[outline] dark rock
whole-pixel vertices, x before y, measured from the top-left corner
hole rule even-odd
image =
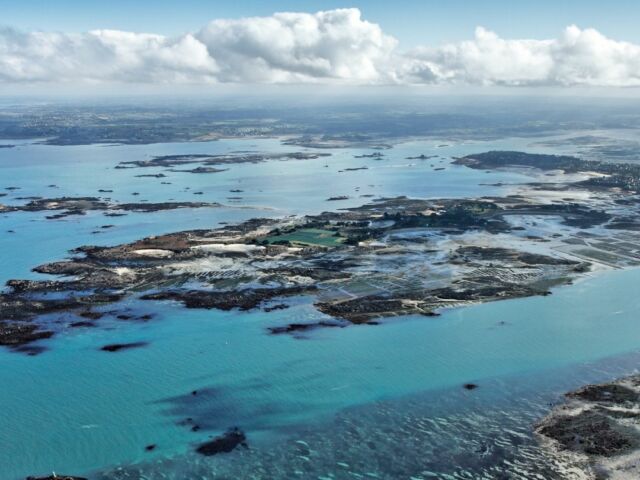
[[[269,332],[274,335],[281,334],[304,332],[312,330],[319,328],[329,328],[344,327],[344,325],[335,322],[321,321],[319,322],[306,324],[294,323],[279,327],[272,327],[268,328]]]
[[[346,196],[342,195],[344,196],[336,196],[327,198],[327,201],[338,201],[347,200],[351,197]]]
[[[636,428],[640,417],[639,411],[640,401],[640,375],[635,375],[608,383],[596,385],[588,385],[567,394],[565,403],[557,407],[536,426],[536,432],[555,441],[552,445],[561,450],[568,450],[586,455],[591,465],[596,469],[607,467],[610,463],[602,458],[615,457],[633,453],[633,463],[624,462],[618,467],[624,478],[636,478],[635,471],[637,460],[637,453],[640,449],[640,434]]]
[[[93,311],[84,311],[77,314],[81,317],[92,320],[97,320],[103,317],[105,313]]]
[[[585,401],[594,402],[600,402],[620,404],[628,402],[636,402],[640,401],[640,396],[632,389],[623,385],[613,384],[603,384],[601,385],[587,385],[573,392],[568,393],[567,397],[580,399]]]
[[[630,430],[622,428],[611,421],[609,417],[593,409],[587,409],[575,415],[560,415],[552,417],[539,427],[537,431],[541,434],[557,441],[562,449],[586,453],[592,455],[599,455],[608,457],[626,452],[632,447],[638,447],[637,435],[632,435]]]
[[[99,349],[107,352],[117,352],[123,350],[143,347],[149,344],[146,342],[130,342],[132,343],[116,344],[109,344],[104,346]]]
[[[51,220],[55,219],[59,219],[74,215],[84,215],[87,213],[83,210],[79,209],[71,209],[65,211],[61,213],[45,216],[45,218]]]
[[[180,301],[188,308],[195,308],[229,310],[236,308],[243,310],[249,310],[258,307],[262,302],[276,297],[301,294],[313,289],[306,287],[287,287],[285,288],[260,288],[237,291],[204,291],[200,290],[180,291],[167,291],[151,294],[144,295],[139,298],[146,300],[169,300]]]
[[[172,169],[169,171],[176,172],[182,172],[198,174],[215,173],[223,172],[224,171],[229,170],[227,169],[220,169],[220,168],[200,166],[192,169],[178,170],[180,169]]]
[[[53,334],[53,332],[45,330],[40,330],[38,325],[30,323],[16,322],[0,321],[0,345],[8,346],[16,348],[19,346],[38,340],[50,338]]]
[[[150,202],[146,203],[134,203],[116,204],[113,208],[122,210],[140,212],[149,212],[187,208],[219,207],[221,205],[217,203],[197,202],[169,202],[153,203]]]
[[[199,454],[206,456],[212,456],[221,453],[228,453],[234,450],[239,445],[246,445],[246,436],[242,431],[235,427],[230,429],[224,434],[208,442],[201,444],[196,450]]]
[[[289,307],[289,305],[281,303],[279,304],[278,304],[263,308],[263,309],[265,312],[269,312],[277,310],[281,310],[288,309]]]
[[[69,326],[73,328],[92,327],[96,326],[95,325],[94,323],[86,321],[78,321],[76,322],[70,323]]]

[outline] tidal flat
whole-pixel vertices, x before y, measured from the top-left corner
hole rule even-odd
[[[585,381],[608,380],[603,372],[630,373],[630,362],[618,360],[636,349],[638,337],[633,321],[638,299],[633,293],[640,254],[635,169],[572,160],[557,146],[535,146],[519,139],[458,143],[419,141],[399,143],[381,153],[368,147],[315,149],[273,139],[219,140],[215,142],[117,146],[58,146],[21,143],[0,153],[0,166],[12,179],[2,200],[3,255],[0,334],[6,391],[2,392],[2,462],[10,479],[61,472],[92,478],[182,478],[187,475],[270,478],[337,478],[497,474],[494,466],[515,464],[514,479],[537,473],[549,478],[579,478],[590,467],[583,461],[550,454],[535,440],[534,425],[545,415],[544,405]],[[512,433],[500,434],[496,410],[479,413],[503,394]],[[473,429],[474,417],[478,426],[470,443],[462,443],[454,460],[442,453]],[[440,448],[424,458],[408,453],[432,440],[438,434]],[[217,169],[213,172],[195,172],[190,166]],[[193,194],[202,192],[201,202],[192,202]],[[37,426],[45,417],[47,432]]]

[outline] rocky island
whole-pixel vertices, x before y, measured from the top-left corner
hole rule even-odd
[[[120,203],[97,197],[60,197],[58,198],[43,198],[31,199],[28,203],[21,205],[6,205],[0,204],[0,213],[27,212],[53,211],[58,213],[47,216],[47,219],[58,219],[74,215],[83,215],[90,211],[99,211],[104,212],[105,216],[111,216],[120,215],[123,211],[140,212],[149,212],[187,208],[211,208],[220,207],[219,203],[197,202],[156,202]]]
[[[162,167],[167,169],[167,171],[178,171],[194,173],[216,173],[225,170],[217,167],[221,166],[237,164],[253,164],[273,160],[291,161],[292,160],[311,160],[331,156],[331,153],[305,152],[294,152],[292,153],[241,153],[224,155],[208,154],[168,155],[155,157],[149,160],[124,161],[116,165],[115,169],[137,168]],[[183,170],[178,170],[174,167],[196,164],[200,166],[191,169]]]
[[[312,215],[252,220],[206,229],[180,231],[111,246],[79,245],[67,258],[33,267],[37,278],[9,280],[0,296],[0,344],[16,352],[37,356],[47,350],[47,339],[75,328],[100,328],[103,319],[152,322],[154,315],[143,310],[147,302],[171,302],[188,309],[259,310],[276,314],[300,296],[310,299],[319,316],[309,321],[292,320],[264,326],[264,334],[306,338],[319,329],[340,329],[355,325],[372,325],[407,314],[435,318],[444,309],[491,301],[550,294],[554,287],[568,284],[593,270],[640,266],[640,229],[637,222],[640,201],[636,190],[640,170],[632,165],[584,161],[574,157],[506,152],[490,152],[458,158],[454,163],[478,170],[527,169],[534,181],[513,186],[508,195],[458,199],[452,198],[428,199],[401,197],[378,198],[361,205]],[[535,428],[550,450],[576,454],[586,471],[604,472],[633,465],[639,441],[634,429],[639,381],[633,377],[601,386],[589,386],[567,395],[568,403],[556,409]],[[4,214],[22,211],[53,211],[66,216],[93,210],[115,215],[120,211],[213,207],[218,204],[183,202],[124,204],[97,197],[30,198],[26,204],[3,206]],[[246,443],[243,431],[233,429],[195,448],[204,456],[228,452]],[[102,344],[104,356],[148,346],[146,341]],[[161,159],[164,167],[212,160],[198,157]],[[131,312],[126,301],[135,299],[143,311]],[[465,391],[476,390],[477,383],[464,383]]]
[[[517,297],[548,294],[551,287],[567,283],[596,265],[615,267],[640,264],[632,226],[638,205],[632,182],[609,188],[607,195],[580,197],[579,190],[603,188],[585,181],[580,173],[612,168],[574,158],[493,152],[457,160],[473,168],[502,168],[508,165],[562,172],[551,182],[526,184],[517,195],[471,199],[439,199],[382,198],[362,206],[311,216],[278,220],[256,219],[215,229],[176,232],[111,247],[79,246],[71,258],[35,267],[36,272],[59,277],[54,279],[7,281],[8,291],[0,295],[3,313],[0,344],[19,348],[89,319],[118,315],[118,303],[130,296],[148,301],[174,301],[188,308],[219,309],[286,309],[286,297],[312,295],[316,309],[328,317],[315,325],[293,324],[271,329],[271,333],[299,333],[312,328],[348,324],[370,324],[381,318],[413,314],[433,316],[444,308]],[[22,209],[57,209],[67,211],[156,208],[149,204],[114,205],[95,198],[61,200],[33,200]],[[520,223],[525,219],[549,218],[570,229],[547,239],[528,235]],[[209,204],[167,204],[168,209]],[[60,321],[42,320],[42,314],[54,314]],[[628,171],[635,177],[639,171]]]

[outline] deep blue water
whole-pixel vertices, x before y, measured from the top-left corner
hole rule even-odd
[[[562,391],[585,381],[633,371],[640,339],[638,326],[640,270],[606,272],[554,291],[552,296],[499,302],[449,311],[437,318],[395,318],[375,327],[353,327],[314,332],[307,340],[267,335],[266,327],[322,316],[302,297],[289,310],[247,313],[188,310],[169,304],[144,305],[158,314],[152,322],[135,323],[104,320],[100,329],[75,330],[48,341],[49,350],[34,358],[0,350],[0,478],[11,480],[38,473],[98,474],[117,466],[135,464],[130,473],[108,474],[113,478],[249,478],[250,471],[255,478],[343,478],[429,478],[430,473],[462,478],[494,478],[490,467],[506,459],[524,472],[537,472],[545,478],[569,478],[567,472],[540,455],[530,434],[532,423]],[[449,165],[450,157],[488,149],[526,148],[526,140],[510,140],[435,148],[438,142],[408,142],[385,152],[385,160],[353,158],[354,154],[371,152],[348,149],[331,150],[332,158],[306,161],[272,161],[254,165],[232,165],[227,172],[205,175],[170,173],[163,179],[133,177],[156,170],[113,170],[116,162],[177,153],[215,153],[237,151],[296,151],[273,140],[240,140],[190,144],[58,147],[24,144],[15,149],[0,149],[0,187],[21,186],[0,201],[17,202],[16,196],[98,195],[99,189],[113,189],[114,201],[167,200],[217,201],[229,206],[110,217],[97,213],[51,221],[41,213],[8,214],[0,217],[0,280],[29,277],[32,266],[64,257],[68,249],[85,244],[114,244],[169,231],[207,227],[254,217],[312,213],[366,202],[358,195],[430,197],[476,196],[505,193],[507,187],[480,185],[527,181],[525,176],[511,173],[487,173]],[[205,460],[192,454],[194,445],[237,424],[247,432],[251,449]],[[99,351],[100,345],[130,341],[149,341],[148,347],[112,354]],[[442,155],[445,159],[405,160],[420,153]],[[481,388],[468,393],[460,387],[465,382],[477,382]],[[349,194],[349,201],[326,203],[326,197]],[[90,233],[103,224],[117,225],[98,235]],[[341,169],[365,165],[369,170],[338,173]],[[133,300],[124,305],[134,310],[142,308]],[[143,450],[148,444],[158,444],[152,454]],[[244,197],[235,204],[226,197],[237,195]],[[189,429],[194,422],[202,428],[198,433]],[[309,454],[301,442],[314,446]],[[228,193],[240,187],[242,194]]]

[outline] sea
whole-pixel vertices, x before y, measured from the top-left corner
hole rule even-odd
[[[155,315],[147,322],[122,321],[106,316],[95,328],[66,329],[43,344],[47,350],[33,357],[0,348],[0,480],[20,480],[30,475],[67,474],[96,479],[410,479],[583,479],[571,458],[551,454],[533,433],[534,426],[571,388],[636,372],[640,357],[640,269],[596,271],[571,285],[556,288],[550,296],[509,300],[447,310],[437,317],[406,316],[384,320],[378,325],[316,330],[302,338],[269,335],[268,327],[326,318],[314,309],[311,297],[292,298],[289,310],[261,311],[189,310],[168,302],[123,301],[121,308]],[[114,245],[172,231],[217,227],[254,218],[312,214],[365,204],[380,197],[463,198],[508,194],[515,186],[532,180],[525,172],[488,172],[451,164],[455,157],[491,150],[519,150],[544,153],[571,153],[570,147],[545,147],[525,137],[482,141],[410,140],[380,151],[367,148],[307,148],[287,145],[280,139],[249,138],[165,144],[53,146],[40,139],[2,141],[16,147],[0,149],[0,203],[20,205],[28,197],[101,196],[120,203],[182,201],[221,203],[219,207],[172,210],[105,217],[102,212],[46,220],[50,212],[17,212],[0,214],[0,283],[13,278],[48,278],[30,270],[40,264],[70,257],[72,249],[84,245]],[[321,151],[332,155],[309,160],[271,160],[254,164],[230,164],[220,173],[169,172],[161,168],[115,169],[120,162],[146,160],[162,155],[197,154],[276,153]],[[244,430],[248,445],[228,453],[204,458],[194,448],[234,427]],[[146,347],[110,353],[99,350],[106,343],[147,342]],[[163,172],[165,179],[135,176]],[[478,386],[471,391],[462,387],[468,382]],[[326,201],[335,196],[349,197],[341,201]],[[361,157],[379,151],[383,157]]]

